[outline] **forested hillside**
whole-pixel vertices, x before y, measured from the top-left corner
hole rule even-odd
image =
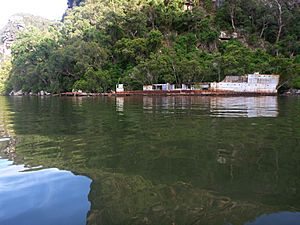
[[[15,40],[17,39],[18,35],[27,29],[31,29],[33,28],[37,29],[41,31],[47,31],[51,21],[41,17],[28,14],[19,13],[21,14],[16,14],[11,16],[8,22],[4,27],[0,29],[0,93],[4,93],[6,88],[5,83],[8,77],[11,70],[11,48]]]
[[[115,84],[119,82],[125,84],[127,89],[140,89],[143,84],[168,82],[176,84],[206,81],[217,81],[228,75],[241,75],[255,72],[280,74],[282,87],[300,88],[300,5],[298,0],[203,0],[196,1],[167,0],[88,0],[84,1],[69,1],[69,7],[62,23],[50,26],[47,32],[36,29],[31,29],[24,32],[13,45],[12,52],[12,66],[9,77],[6,83],[6,91],[17,90],[21,89],[26,92],[37,92],[41,90],[56,93],[78,89],[91,92],[105,92],[114,89]],[[219,38],[222,31],[222,40]]]
[[[8,22],[4,27],[0,28],[0,61],[4,60],[3,59],[3,55],[7,54],[8,53],[12,43],[15,41],[19,33],[23,31],[25,29],[30,27],[34,27],[40,30],[47,30],[51,22],[50,21],[46,19],[41,17],[28,14],[19,13],[21,14],[16,14],[10,17]]]

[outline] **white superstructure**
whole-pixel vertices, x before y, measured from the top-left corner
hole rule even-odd
[[[213,91],[226,91],[230,92],[253,93],[267,93],[276,94],[277,92],[277,87],[279,83],[279,75],[268,75],[256,73],[252,74],[250,74],[243,76],[226,76],[224,80],[220,82],[215,82],[211,83],[210,88]]]

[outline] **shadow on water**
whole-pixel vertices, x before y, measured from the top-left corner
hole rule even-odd
[[[87,224],[198,224],[213,225],[234,224],[261,225],[278,217],[285,221],[284,225],[297,225],[292,218],[300,220],[299,210],[300,160],[299,154],[300,120],[298,113],[300,109],[300,102],[298,98],[283,99],[274,97],[129,97],[107,98],[2,98],[0,103],[5,104],[10,126],[17,140],[15,163],[22,163],[33,167],[41,165],[45,168],[57,168],[86,176],[92,179],[91,189],[89,195],[91,206],[87,219]],[[73,193],[77,191],[66,185],[63,189]]]

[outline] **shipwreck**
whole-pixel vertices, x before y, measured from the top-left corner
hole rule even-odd
[[[255,95],[273,95],[277,94],[278,85],[280,76],[272,74],[264,74],[255,73],[241,76],[226,76],[224,80],[220,82],[203,83],[183,84],[178,85],[168,83],[164,84],[152,84],[143,86],[143,90],[131,91],[126,91],[123,84],[118,84],[116,87],[116,92],[113,94],[120,95],[248,95],[246,94]]]
[[[278,75],[271,75],[255,73],[254,74],[250,74],[242,76],[226,76],[224,80],[220,82],[214,82],[210,84],[210,90],[218,92],[218,91],[222,91],[240,93],[246,93],[269,94],[276,94],[280,76]]]

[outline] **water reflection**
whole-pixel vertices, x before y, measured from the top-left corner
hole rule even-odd
[[[212,97],[210,103],[210,111],[212,116],[219,117],[278,117],[278,104],[276,96],[261,96],[259,97]]]
[[[278,212],[280,213],[275,213],[267,215],[263,215],[259,217],[252,222],[248,222],[244,225],[296,225],[300,224],[300,213],[294,212]]]
[[[143,96],[143,108],[145,112],[152,113],[156,111],[161,109],[168,110],[172,113],[172,110],[190,110],[195,112],[199,112],[199,110],[205,111],[205,110],[209,109],[210,116],[215,117],[278,117],[278,101],[276,96],[243,97],[205,97],[185,96],[181,96],[159,97]]]
[[[116,111],[119,112],[123,112],[124,110],[124,97],[116,97]]]
[[[45,168],[57,168],[90,177],[92,181],[88,198],[92,205],[87,216],[87,224],[116,225],[120,224],[141,225],[171,224],[182,225],[220,225],[227,224],[240,225],[258,220],[262,215],[271,215],[276,212],[288,212],[300,211],[299,172],[300,102],[296,99],[278,99],[278,109],[280,113],[276,119],[262,118],[242,119],[234,117],[226,119],[215,116],[211,111],[214,99],[210,97],[148,97],[96,98],[82,98],[79,105],[73,98],[6,98],[6,108],[9,115],[7,127],[13,128],[18,141],[16,148],[17,157],[15,163],[37,166],[41,165]],[[71,183],[64,187],[66,195],[77,192]],[[242,103],[245,110],[243,115],[248,115],[246,104]],[[250,103],[251,107],[266,107]],[[2,108],[0,99],[0,113]],[[41,178],[42,183],[46,181]]]
[[[29,171],[22,165],[15,165],[10,161],[0,158],[0,224],[3,225],[52,225],[65,225],[69,224],[76,225],[82,225],[86,223],[86,216],[90,208],[90,204],[87,198],[90,188],[91,180],[86,177],[80,176],[76,176],[70,172],[56,169],[48,169],[33,171]]]

